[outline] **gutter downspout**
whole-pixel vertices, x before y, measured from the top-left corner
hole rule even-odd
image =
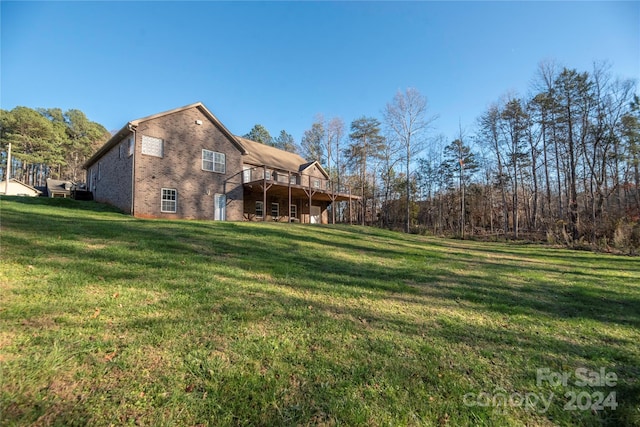
[[[129,123],[128,128],[133,134],[133,144],[132,163],[131,186],[131,216],[135,216],[135,168],[136,136],[136,127],[130,124]]]

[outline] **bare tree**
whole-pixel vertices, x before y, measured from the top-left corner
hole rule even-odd
[[[326,125],[327,162],[329,175],[333,174],[340,186],[341,164],[340,158],[341,150],[341,143],[345,133],[345,128],[344,121],[338,117],[333,117]]]
[[[410,233],[411,211],[411,193],[410,189],[411,181],[411,164],[412,156],[417,154],[424,149],[426,141],[426,132],[437,116],[428,116],[427,100],[416,88],[408,88],[404,93],[399,91],[395,95],[392,102],[387,104],[384,113],[384,118],[386,125],[390,128],[395,139],[404,147],[405,155],[404,159],[406,167],[406,225],[405,232]]]

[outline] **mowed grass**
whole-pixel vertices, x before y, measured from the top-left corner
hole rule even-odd
[[[311,226],[283,224],[142,220],[123,215],[97,203],[4,197],[0,202],[1,238],[0,295],[0,425],[146,425],[150,426],[277,425],[371,426],[400,425],[640,425],[640,259],[564,250],[534,245],[494,244],[436,239],[354,226]],[[566,381],[553,381],[552,374],[565,375]],[[605,372],[608,383],[594,375]]]

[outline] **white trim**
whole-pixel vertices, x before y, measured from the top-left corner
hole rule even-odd
[[[201,166],[202,170],[217,173],[226,174],[226,155],[223,153],[205,149],[202,149]]]
[[[177,211],[177,189],[171,188],[162,188],[161,191],[161,202],[160,211],[163,213],[176,213]],[[168,192],[172,191],[173,193],[174,198],[173,200],[169,199],[165,199],[165,190]],[[165,202],[171,204],[169,203],[173,203],[174,208],[171,210],[164,209]]]

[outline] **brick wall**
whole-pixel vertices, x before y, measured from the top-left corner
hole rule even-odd
[[[243,193],[241,180],[242,164],[240,152],[215,124],[211,122],[199,108],[195,107],[189,109],[147,120],[139,124],[136,132],[135,161],[135,182],[134,215],[141,217],[202,219],[214,219],[214,194],[226,194],[227,199],[226,212],[226,219],[233,221],[242,220],[243,206]],[[226,174],[202,170],[202,149],[224,153],[226,157]],[[177,190],[177,213],[161,213],[161,196],[162,188],[169,188]],[[142,153],[142,137],[146,136],[163,139],[163,158]]]
[[[131,183],[132,163],[133,157],[128,155],[129,151],[129,139],[134,137],[132,133],[122,139],[113,147],[97,162],[90,167],[87,172],[87,181],[89,188],[93,193],[94,200],[115,206],[126,213],[131,213]]]

